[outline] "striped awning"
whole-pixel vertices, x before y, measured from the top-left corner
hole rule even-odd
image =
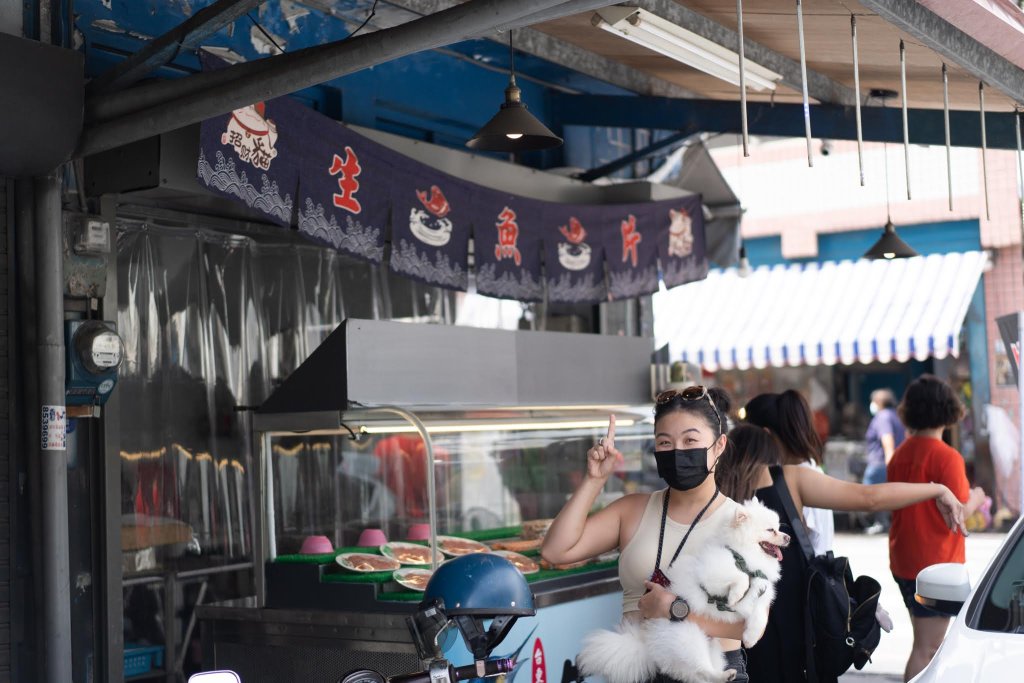
[[[706,279],[654,294],[655,334],[658,348],[668,343],[672,360],[685,360],[708,370],[883,362],[958,356],[960,329],[988,258],[983,251],[932,255],[891,261],[867,260],[781,265],[757,268],[746,278],[739,277],[735,268],[711,271]]]

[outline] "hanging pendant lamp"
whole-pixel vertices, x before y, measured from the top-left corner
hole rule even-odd
[[[888,220],[884,228],[883,234],[876,242],[863,256],[867,259],[890,259],[914,257],[920,255],[907,244],[896,234],[895,227],[891,220]]]
[[[890,260],[898,258],[910,258],[920,255],[898,236],[891,218],[888,186],[889,182],[887,156],[887,144],[883,141],[883,148],[885,172],[887,221],[884,227],[883,234],[863,256],[863,258],[872,260],[883,259]],[[895,92],[887,90],[875,89],[870,91],[871,96],[882,100],[884,109],[886,98],[896,96]]]
[[[509,35],[510,56],[510,77],[509,84],[505,91],[505,101],[501,106],[498,113],[487,122],[465,145],[472,149],[502,152],[514,152],[540,150],[559,146],[564,142],[528,111],[526,105],[521,102],[521,91],[515,83],[514,55],[510,30]]]

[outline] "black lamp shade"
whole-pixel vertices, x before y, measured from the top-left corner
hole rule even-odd
[[[506,92],[506,100],[501,106],[500,111],[482,127],[466,144],[468,148],[488,151],[509,152],[540,150],[559,146],[564,142],[528,111],[526,106],[520,101],[520,93],[513,80]]]
[[[915,250],[908,245],[896,234],[894,224],[889,220],[885,226],[883,234],[873,246],[864,254],[864,258],[869,259],[884,259],[907,258],[914,257],[919,255]]]

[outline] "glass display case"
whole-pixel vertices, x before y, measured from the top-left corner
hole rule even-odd
[[[653,467],[644,468],[644,455],[651,452],[650,410],[594,407],[583,409],[509,409],[414,413],[427,431],[426,441],[411,421],[373,410],[346,411],[341,420],[345,427],[334,432],[293,433],[277,432],[265,436],[270,487],[271,556],[298,553],[307,536],[326,536],[335,548],[356,546],[365,529],[380,529],[389,541],[405,540],[429,523],[431,497],[436,505],[436,533],[444,535],[519,527],[524,521],[553,518],[584,477],[587,450],[606,432],[610,412],[617,415],[616,444],[624,456],[598,504],[602,506],[625,493],[650,490],[657,480]],[[432,497],[427,464],[428,439],[434,455]]]
[[[364,408],[339,413],[338,428],[307,431],[276,429],[261,434],[265,486],[264,511],[267,605],[275,607],[371,607],[370,603],[417,599],[416,594],[395,585],[389,572],[375,583],[335,562],[340,553],[358,552],[381,553],[384,542],[411,542],[433,546],[448,554],[443,537],[451,536],[484,543],[489,548],[517,551],[533,560],[541,571],[527,578],[532,581],[557,579],[564,573],[579,574],[586,566],[551,566],[540,559],[539,548],[547,523],[556,515],[585,476],[587,450],[606,433],[610,414],[616,415],[616,444],[623,457],[595,505],[596,510],[627,493],[652,491],[656,486],[650,407],[590,406],[407,411],[399,408]],[[614,569],[614,554],[591,563],[593,569]]]

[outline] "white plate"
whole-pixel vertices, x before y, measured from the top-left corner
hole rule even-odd
[[[367,573],[391,571],[399,568],[400,564],[396,559],[369,553],[352,552],[354,553],[343,553],[336,556],[335,561],[342,567],[350,571]]]
[[[503,557],[513,563],[522,574],[527,575],[535,573],[539,571],[540,567],[538,562],[522,554],[511,551],[500,550],[496,550],[492,553]]]
[[[437,536],[438,547],[445,554],[454,557],[465,555],[477,552],[490,552],[491,550],[488,546],[480,542],[464,538],[451,536]],[[466,548],[451,549],[446,548],[446,543],[457,544]]]
[[[395,581],[404,587],[416,591],[424,591],[428,581],[432,575],[432,571],[428,569],[412,568],[402,568],[395,571],[393,577]]]
[[[393,559],[405,565],[430,565],[430,556],[428,547],[423,545],[411,543],[395,541],[381,545],[380,550],[383,555]],[[444,560],[443,556],[439,551],[435,551],[435,556],[438,563]]]

